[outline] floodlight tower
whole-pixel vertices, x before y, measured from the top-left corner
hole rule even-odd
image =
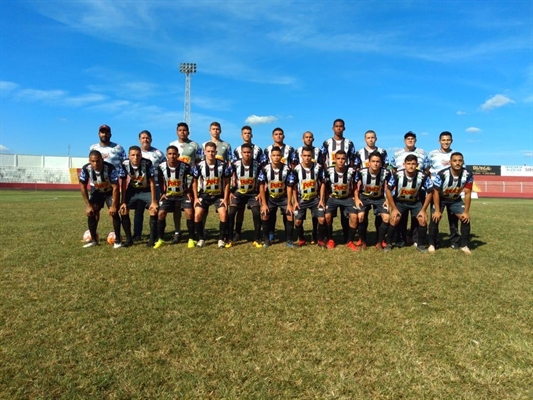
[[[190,80],[191,74],[196,73],[196,63],[180,63],[180,69],[179,67],[181,73],[185,74],[185,84],[184,107],[184,121],[190,126]]]

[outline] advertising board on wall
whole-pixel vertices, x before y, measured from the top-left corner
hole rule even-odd
[[[502,165],[501,168],[501,176],[524,176],[533,177],[533,166],[520,166]]]

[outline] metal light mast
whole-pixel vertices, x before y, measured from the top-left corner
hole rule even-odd
[[[185,84],[184,107],[184,121],[190,126],[190,80],[191,74],[196,73],[196,63],[180,63],[180,69],[179,67],[181,73],[185,74]]]

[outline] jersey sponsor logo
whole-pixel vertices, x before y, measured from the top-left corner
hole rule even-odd
[[[415,195],[417,192],[417,190],[415,189],[401,189],[399,194],[402,198],[404,196],[406,197]]]
[[[286,159],[287,158],[283,157],[282,156],[281,161],[283,164],[286,164]]]
[[[243,186],[254,185],[255,181],[255,178],[239,178],[240,186]]]
[[[448,188],[443,191],[443,194],[447,196],[451,196],[456,195],[460,193],[461,193],[462,189],[458,187],[456,188]]]
[[[304,191],[310,188],[314,188],[315,186],[315,180],[307,180],[302,182],[302,187]]]
[[[169,179],[168,182],[168,187],[180,187],[181,185],[181,180],[175,179]]]
[[[348,190],[348,185],[346,184],[337,184],[333,185],[333,190],[337,192],[343,192]]]
[[[95,189],[100,190],[104,190],[108,188],[109,187],[109,183],[107,182],[94,182],[94,185]]]
[[[224,157],[221,155],[216,155],[216,156],[215,158],[221,161],[224,161]]]
[[[369,195],[375,195],[379,194],[380,190],[381,190],[381,186],[374,186],[368,185],[365,187],[364,194]]]
[[[191,159],[189,156],[181,156],[177,159],[180,161],[184,162],[188,164],[190,163]]]
[[[276,181],[274,182],[270,182],[270,188],[273,189],[282,189],[284,187],[284,183],[280,181]]]
[[[209,178],[205,180],[205,185],[207,186],[211,186],[218,185],[219,183],[219,178],[217,177],[213,178]]]

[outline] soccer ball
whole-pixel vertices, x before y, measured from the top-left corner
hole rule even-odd
[[[113,244],[115,243],[116,236],[114,231],[111,231],[107,236],[107,243],[112,245]]]
[[[92,241],[92,238],[89,230],[86,230],[83,235],[83,240],[84,242],[88,242]],[[96,239],[97,242],[99,240],[99,236],[97,232]]]

